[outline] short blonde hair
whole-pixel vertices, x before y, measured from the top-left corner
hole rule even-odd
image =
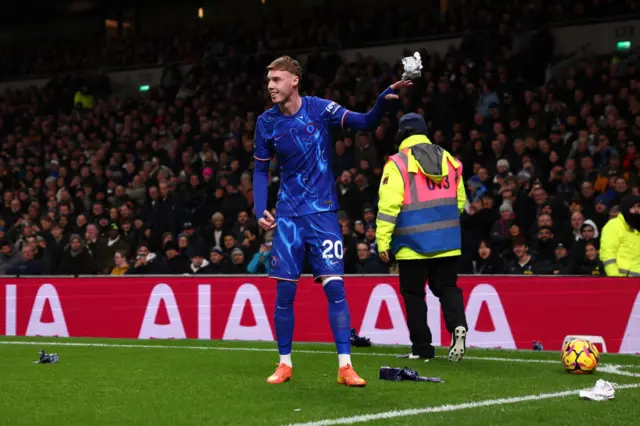
[[[276,59],[267,66],[267,71],[286,71],[300,78],[302,77],[302,68],[299,62],[289,56],[283,56]]]

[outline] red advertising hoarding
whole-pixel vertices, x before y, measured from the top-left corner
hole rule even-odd
[[[3,277],[0,281],[0,335],[17,336],[57,336],[123,338],[185,338],[274,341],[273,314],[275,294],[275,282],[262,276],[207,277],[175,277],[26,278]],[[533,340],[541,341],[547,349],[558,350],[566,335],[586,335],[603,336],[608,352],[640,353],[640,278],[466,276],[458,280],[463,291],[469,328],[468,345],[474,347],[531,349]],[[397,276],[350,276],[345,279],[353,327],[377,344],[410,344]],[[321,285],[313,283],[311,278],[301,278],[295,304],[296,320],[295,341],[329,342],[333,340],[327,318],[327,304]],[[450,337],[446,330],[437,298],[427,291],[428,321],[433,331],[434,344],[448,346]]]

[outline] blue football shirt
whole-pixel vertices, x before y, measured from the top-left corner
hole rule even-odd
[[[275,155],[279,162],[281,183],[276,206],[277,216],[296,217],[322,212],[339,210],[337,192],[332,171],[333,142],[330,133],[330,126],[342,126],[347,109],[334,102],[315,97],[302,97],[302,105],[298,112],[291,116],[283,115],[276,104],[257,119],[256,127],[254,155],[257,160],[269,160]]]

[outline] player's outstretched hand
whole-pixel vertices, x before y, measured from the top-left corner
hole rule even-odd
[[[276,227],[276,223],[274,218],[269,211],[265,210],[263,213],[263,217],[259,219],[258,223],[260,227],[264,230],[270,230],[275,228]]]
[[[381,260],[385,263],[389,263],[390,258],[389,257],[389,252],[387,251],[381,251],[379,254]]]
[[[408,80],[399,80],[391,85],[390,87],[397,93],[395,94],[389,94],[385,96],[386,101],[387,100],[395,100],[399,99],[397,92],[404,88],[407,88],[412,86],[413,85],[412,81]]]

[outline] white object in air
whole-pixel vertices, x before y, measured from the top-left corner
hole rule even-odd
[[[421,71],[423,67],[420,54],[416,51],[413,56],[406,57],[402,59],[402,61],[404,68],[404,72],[402,76],[402,80],[408,80],[422,76],[421,75]]]

